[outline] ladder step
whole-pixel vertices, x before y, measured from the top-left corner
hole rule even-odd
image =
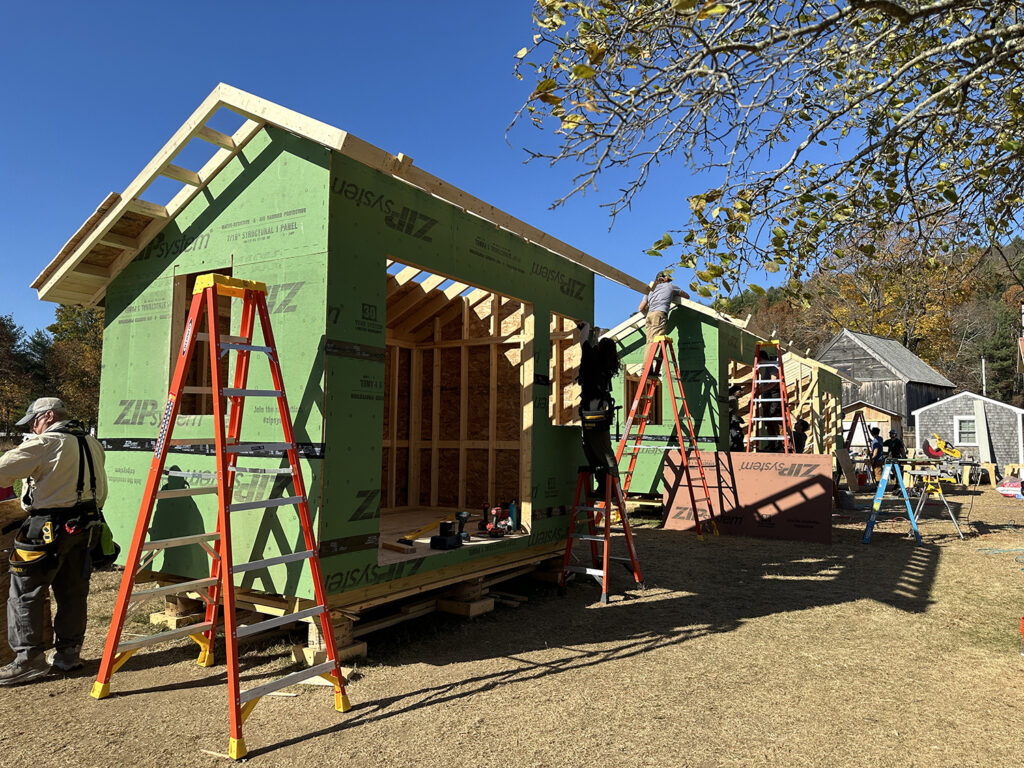
[[[246,343],[229,342],[229,343],[221,343],[221,349],[229,349],[238,351],[261,352],[268,354],[272,354],[273,350],[270,346],[259,346]]]
[[[205,487],[193,488],[174,489],[158,491],[154,494],[154,498],[158,500],[213,494],[218,492],[217,486],[209,486]]]
[[[294,613],[290,613],[257,622],[253,624],[242,625],[237,628],[236,636],[240,638],[245,637],[263,632],[278,626],[296,622],[308,617],[311,617],[323,613],[323,607],[318,605],[311,608],[306,609]]]
[[[209,480],[216,481],[217,477],[216,473],[209,472],[191,471],[172,470],[164,469],[163,474],[168,477],[179,477],[187,479]]]
[[[122,642],[118,645],[117,653],[121,653],[127,650],[133,650],[150,645],[205,632],[213,628],[212,622],[205,622],[200,624],[192,625],[144,637]]]
[[[277,443],[239,443],[225,446],[224,453],[242,453],[264,451],[286,451],[295,449],[295,443],[290,443],[281,442]]]
[[[254,509],[260,509],[301,504],[304,500],[304,496],[290,496],[292,497],[279,498],[233,504],[229,505],[229,512],[235,512]]]
[[[201,386],[190,385],[182,387],[182,394],[189,394],[212,395],[212,389],[208,386],[205,387]]]
[[[781,403],[783,398],[755,398],[754,401],[755,404],[766,403]]]
[[[572,534],[572,538],[577,540],[586,541],[591,541],[604,542],[604,536],[585,534]]]
[[[750,439],[757,441],[781,441],[786,438],[783,436],[761,436],[759,437],[753,437]]]
[[[242,336],[233,336],[224,334],[219,336],[221,343],[247,344],[252,342],[247,338]],[[198,341],[210,341],[210,335],[206,332],[200,332],[195,335]]]
[[[760,384],[775,383],[779,383],[779,379],[776,379],[759,379],[754,382]]]
[[[313,557],[316,553],[311,550],[283,555],[252,562],[234,565],[232,568],[232,573],[239,573],[263,569],[274,565],[306,559]]]
[[[279,397],[283,394],[281,390],[244,389],[236,388],[221,388],[221,394],[226,397]]]
[[[289,467],[283,468],[258,468],[236,467],[229,467],[229,471],[238,473],[261,474],[286,475],[291,475],[293,470]]]
[[[779,365],[777,361],[758,361],[757,365],[759,368],[763,368],[768,367],[778,369]]]
[[[628,557],[616,556],[609,556],[609,561],[629,563],[632,564],[632,560]]]
[[[244,705],[248,702],[262,697],[273,692],[296,684],[305,680],[331,672],[335,667],[336,661],[329,661],[292,673],[286,676],[240,693],[240,703]]]
[[[760,422],[780,422],[785,420],[784,417],[755,417],[751,421]]]
[[[132,600],[145,599],[151,598],[163,594],[170,594],[182,592],[196,591],[200,589],[212,586],[218,583],[218,578],[208,578],[178,583],[151,589],[133,591],[132,596]]]
[[[574,566],[570,565],[565,568],[566,572],[580,573],[596,577],[603,580],[604,572],[602,569],[593,568],[589,568],[581,566]]]
[[[162,550],[168,548],[189,545],[207,541],[214,541],[220,539],[220,533],[204,533],[164,539],[153,540],[143,543],[141,547],[141,551],[145,551]]]
[[[171,439],[167,441],[168,446],[204,445],[211,445],[215,444],[215,438],[189,438]]]

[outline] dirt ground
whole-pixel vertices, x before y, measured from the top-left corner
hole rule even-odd
[[[925,546],[914,547],[904,518],[881,523],[869,545],[859,542],[871,497],[858,496],[859,509],[836,514],[832,546],[718,537],[699,541],[691,534],[644,528],[636,534],[648,587],[600,607],[595,585],[575,582],[561,599],[552,586],[523,580],[503,587],[529,599],[518,608],[503,606],[473,621],[434,615],[368,636],[369,652],[348,688],[354,707],[344,715],[333,711],[329,687],[302,686],[262,699],[245,727],[250,762],[260,765],[443,766],[1020,766],[1023,742],[1024,660],[1020,655],[1024,538],[1024,503],[988,491],[951,497],[970,536],[961,542],[932,506],[922,524]],[[133,657],[113,678],[110,698],[98,702],[88,697],[119,575],[106,572],[95,576],[84,672],[1,691],[0,766],[225,765],[229,760],[204,753],[227,750],[227,714],[223,667],[198,668],[190,641],[154,647]],[[245,688],[288,666],[286,639],[248,647],[242,659]],[[126,632],[150,631],[148,625],[129,624]]]

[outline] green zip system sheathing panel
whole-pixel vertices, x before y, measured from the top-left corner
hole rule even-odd
[[[268,303],[297,436],[308,457],[322,456],[323,364],[322,346],[326,292],[328,150],[273,128],[259,133],[224,171],[113,281],[107,290],[99,432],[108,444],[107,463],[110,491],[105,512],[119,542],[130,540],[152,454],[151,447],[171,376],[170,363],[174,317],[181,323],[191,297],[175,287],[175,277],[230,268],[234,276],[268,283]],[[233,558],[246,562],[296,550],[302,536],[292,507],[237,513],[233,520]],[[157,501],[151,531],[155,539],[213,530],[217,519],[215,495]],[[273,593],[307,594],[311,587],[298,562],[248,574],[238,583]],[[276,401],[250,397],[246,400],[243,437],[254,440],[281,440]],[[154,570],[193,578],[208,573],[209,558],[199,546],[169,550],[154,563]],[[241,475],[235,491],[235,501],[258,500],[286,494],[289,487],[274,486],[271,476]],[[180,415],[173,438],[212,437],[213,427],[211,415]],[[302,462],[314,519],[320,510],[321,459],[309,457]],[[166,467],[207,473],[215,468],[212,457],[171,452]],[[268,365],[254,355],[248,385],[253,388],[270,388]],[[258,467],[287,466],[281,457],[245,458],[240,465]],[[211,481],[170,478],[164,487],[171,488]],[[231,331],[237,332],[240,311],[235,306]]]

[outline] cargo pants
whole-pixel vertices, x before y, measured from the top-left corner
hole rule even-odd
[[[56,604],[53,626],[57,654],[76,659],[85,637],[91,563],[88,533],[69,534],[61,529],[55,540],[52,551],[37,562],[12,562],[7,610],[8,642],[18,661],[23,662],[43,655],[43,614],[49,589],[52,588]]]

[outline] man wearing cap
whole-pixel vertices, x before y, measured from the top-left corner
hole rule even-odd
[[[672,283],[672,276],[670,271],[665,270],[658,273],[647,296],[643,298],[638,308],[640,312],[646,316],[646,339],[649,346],[654,338],[665,333],[667,321],[667,314],[674,300],[678,297],[689,298],[688,294]]]
[[[81,667],[80,651],[86,628],[86,606],[91,570],[90,543],[107,491],[103,448],[78,422],[69,421],[64,403],[56,397],[37,398],[17,425],[28,427],[32,433],[22,444],[0,456],[0,487],[24,478],[22,505],[29,514],[16,536],[10,562],[10,588],[7,607],[8,641],[17,658],[0,670],[0,686],[24,683],[47,674],[52,669],[45,659],[42,641],[44,600],[52,587],[57,607],[53,623],[55,638],[54,670],[67,672]]]

